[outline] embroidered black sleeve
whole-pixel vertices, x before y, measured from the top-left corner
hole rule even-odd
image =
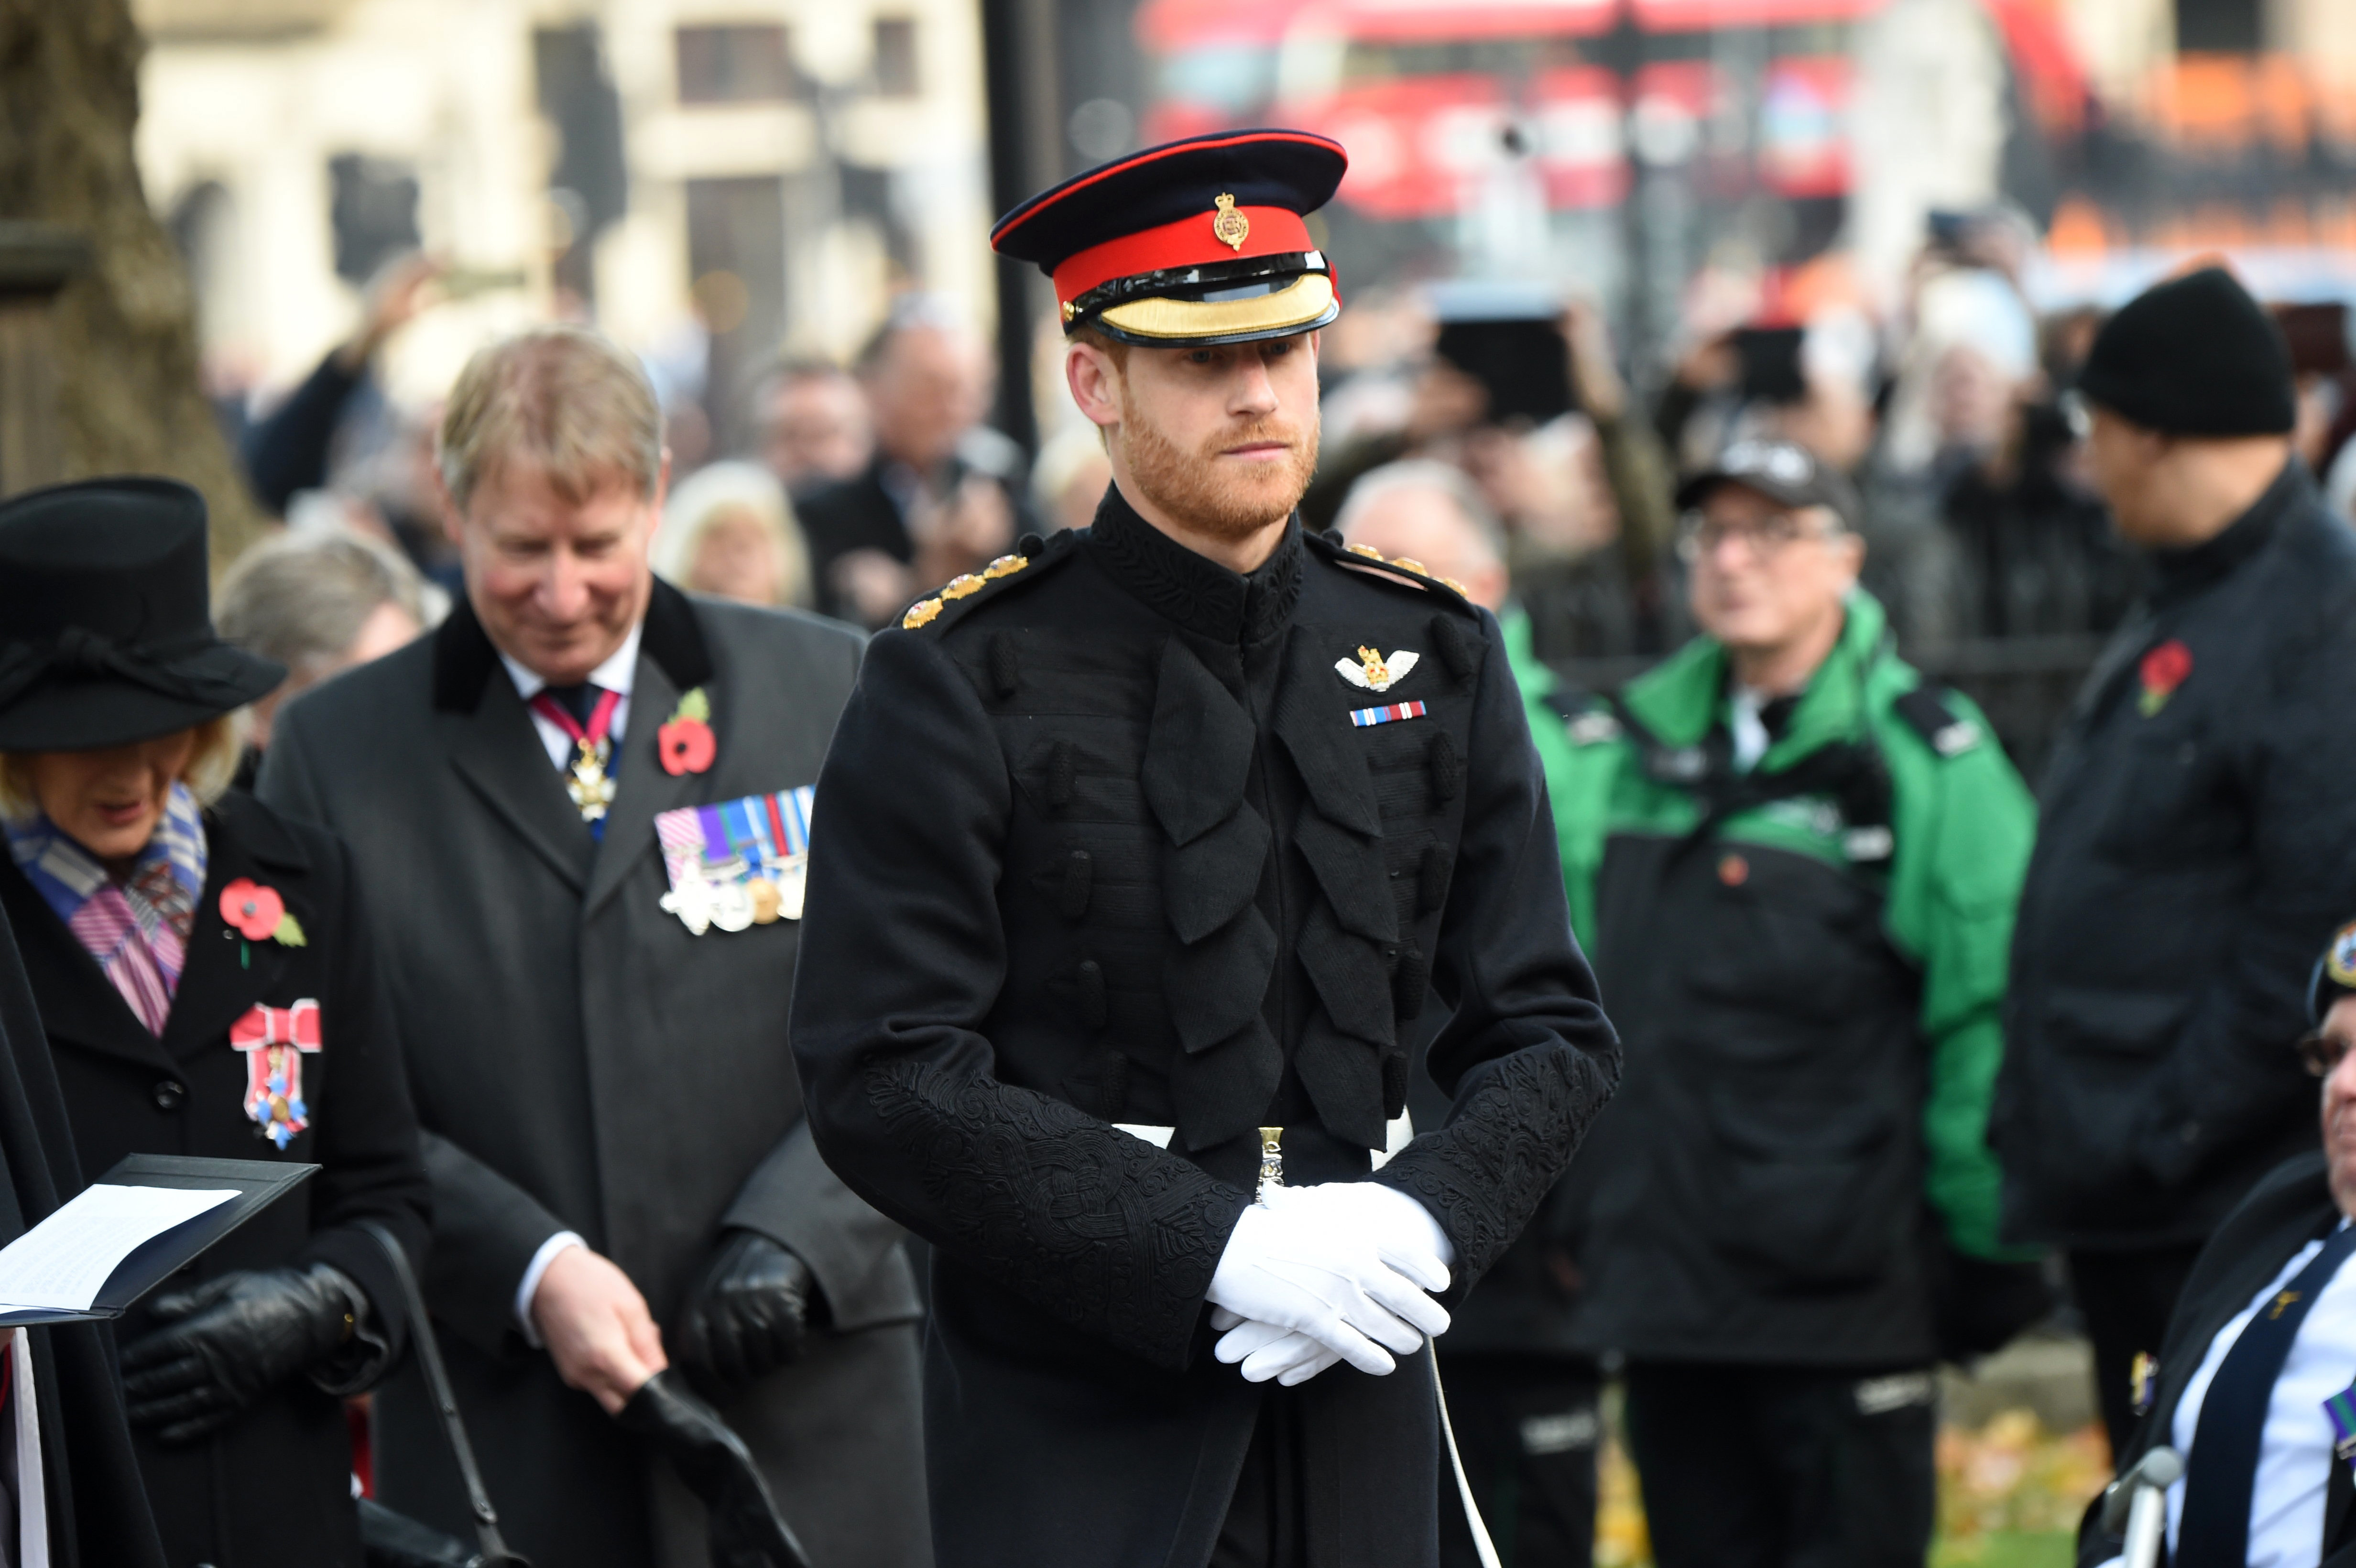
[[[1459,1296],[1492,1266],[1520,1232],[1562,1173],[1611,1092],[1611,1083],[1593,1058],[1557,1039],[1500,1059],[1440,1131],[1416,1139],[1379,1170],[1375,1179],[1407,1191],[1432,1210],[1458,1250],[1451,1296]]]
[[[1162,1367],[1182,1370],[1210,1279],[1248,1197],[1173,1155],[1040,1093],[929,1064],[904,1060],[875,1063],[865,1075],[868,1102],[893,1144],[909,1157],[958,1255],[1059,1319]]]

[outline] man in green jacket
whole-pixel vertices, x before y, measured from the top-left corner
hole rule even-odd
[[[1538,692],[1556,716],[1542,736],[1572,913],[1623,1036],[1626,1076],[1573,1174],[1587,1186],[1576,1332],[1584,1344],[1624,1356],[1630,1435],[1660,1568],[1919,1563],[1933,1522],[1934,1362],[1998,1342],[2037,1308],[2042,1287],[1997,1244],[1998,1170],[1985,1141],[2013,909],[2034,830],[2032,801],[1974,707],[1896,658],[1880,606],[1855,585],[1863,552],[1849,486],[1795,443],[1742,443],[1679,493],[1692,611],[1706,634],[1612,699]]]

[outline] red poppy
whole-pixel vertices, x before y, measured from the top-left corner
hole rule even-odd
[[[222,918],[251,942],[270,939],[277,931],[285,914],[283,900],[276,891],[242,877],[229,883],[221,891],[219,906]]]
[[[2141,661],[2140,674],[2146,692],[2163,699],[2173,692],[2191,672],[2193,661],[2190,652],[2182,640],[2171,639],[2150,649]]]
[[[660,726],[658,732],[658,754],[662,766],[669,774],[701,773],[710,767],[715,756],[716,741],[709,724],[693,718],[679,718]]]

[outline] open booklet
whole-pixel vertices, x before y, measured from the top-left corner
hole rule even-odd
[[[317,1170],[312,1164],[137,1155],[127,1157],[0,1252],[0,1328],[119,1317],[142,1296]]]

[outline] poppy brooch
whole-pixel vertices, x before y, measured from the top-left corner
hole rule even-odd
[[[669,720],[659,727],[657,739],[659,762],[669,775],[701,774],[711,767],[716,752],[716,740],[710,726],[711,704],[703,688],[698,686],[682,695]]]
[[[2142,688],[2139,702],[2140,712],[2147,717],[2157,715],[2192,671],[2194,658],[2181,639],[2170,639],[2151,648],[2143,657],[2139,668]]]
[[[223,920],[249,942],[274,941],[284,946],[296,947],[305,945],[308,940],[299,921],[286,910],[282,897],[275,890],[247,878],[238,878],[226,885],[220,895],[219,909]]]

